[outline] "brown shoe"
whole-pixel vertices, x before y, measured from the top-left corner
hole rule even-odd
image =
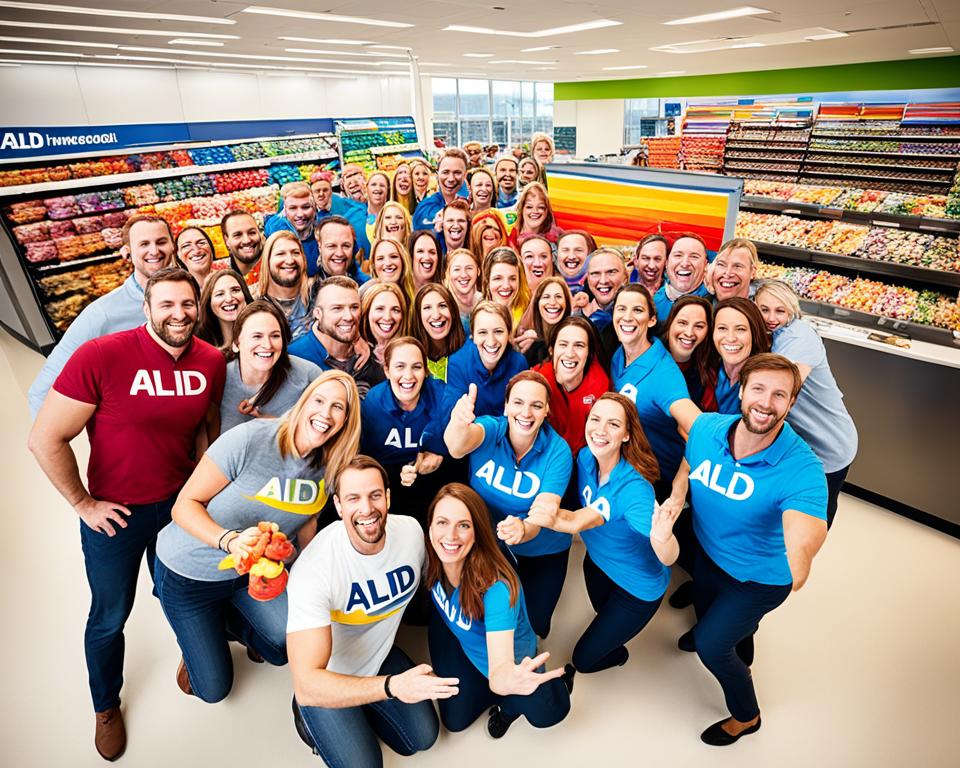
[[[123,754],[126,746],[126,733],[122,714],[119,707],[114,707],[103,712],[96,712],[95,747],[102,758],[108,761],[115,761]]]
[[[187,695],[194,695],[191,686],[187,669],[183,658],[182,656],[177,669],[176,680],[178,686],[183,693]]]

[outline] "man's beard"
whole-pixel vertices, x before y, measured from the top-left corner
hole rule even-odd
[[[185,330],[178,333],[172,331],[167,327],[171,320],[165,320],[158,325],[151,315],[150,320],[151,327],[155,334],[167,345],[177,348],[185,346],[192,338],[196,322],[192,320]]]
[[[288,288],[297,286],[300,284],[302,276],[302,272],[298,267],[297,275],[293,277],[282,277],[272,270],[270,272],[271,280],[277,285],[281,287]]]
[[[257,247],[255,254],[250,258],[246,258],[241,255],[239,246],[237,249],[227,247],[230,254],[237,262],[247,265],[253,264],[260,260],[262,253],[262,244],[258,249]]]

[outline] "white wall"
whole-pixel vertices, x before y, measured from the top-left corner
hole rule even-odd
[[[320,78],[301,75],[288,76],[196,70],[147,69],[25,65],[0,68],[0,102],[3,106],[0,124],[7,126],[39,126],[282,119],[408,115],[412,112],[410,81],[405,77]]]
[[[575,125],[577,129],[577,157],[583,158],[590,155],[617,154],[623,145],[624,129],[624,99],[612,99],[608,100],[554,101],[555,125]]]

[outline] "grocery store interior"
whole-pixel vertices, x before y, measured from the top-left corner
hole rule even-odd
[[[753,672],[763,711],[763,730],[728,750],[709,750],[696,735],[727,712],[716,680],[675,642],[693,623],[693,611],[661,607],[649,627],[628,645],[631,660],[623,668],[577,677],[570,717],[546,732],[518,722],[500,742],[490,739],[481,721],[409,759],[384,750],[384,765],[438,766],[630,764],[651,759],[676,765],[954,767],[960,754],[960,506],[956,502],[960,393],[960,8],[955,0],[764,2],[760,8],[722,0],[685,0],[657,7],[617,0],[576,3],[506,0],[495,6],[450,0],[311,2],[299,0],[84,0],[61,4],[0,1],[0,392],[8,406],[3,467],[6,587],[0,600],[5,683],[0,730],[0,763],[11,766],[98,766],[82,645],[89,597],[75,515],[25,448],[31,423],[26,393],[50,351],[85,305],[121,285],[133,269],[119,252],[122,222],[139,209],[209,232],[219,259],[228,255],[217,222],[237,206],[263,217],[276,211],[280,185],[350,162],[391,171],[397,163],[475,141],[503,153],[528,143],[537,131],[553,136],[556,152],[546,178],[555,179],[557,224],[586,221],[570,179],[636,179],[633,189],[666,188],[661,209],[639,211],[626,231],[604,231],[607,242],[625,246],[667,226],[691,185],[721,182],[715,216],[717,243],[738,235],[756,242],[763,276],[788,281],[820,336],[861,440],[838,513],[809,583],[762,623]],[[144,570],[127,634],[123,705],[129,742],[121,763],[138,767],[269,762],[290,766],[319,764],[293,730],[289,671],[250,663],[236,645],[234,690],[215,706],[182,695],[174,679],[180,653]],[[581,575],[582,543],[576,540],[553,632],[543,645],[562,666],[592,615]],[[403,627],[398,641],[416,659],[427,658],[423,631]],[[81,468],[89,451],[83,434],[73,442]]]

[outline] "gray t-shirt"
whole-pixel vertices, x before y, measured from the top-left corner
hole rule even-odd
[[[274,396],[259,410],[263,416],[279,417],[295,404],[306,387],[323,372],[317,365],[307,360],[290,355],[291,367],[286,380]],[[245,385],[241,378],[238,358],[227,364],[225,386],[220,408],[221,434],[241,423],[253,420],[254,416],[241,414],[238,408],[240,403],[254,396],[260,387]]]
[[[291,540],[303,525],[320,512],[327,498],[322,471],[311,468],[309,459],[281,458],[277,442],[280,421],[255,419],[222,434],[209,448],[206,454],[230,481],[206,506],[211,518],[225,528],[242,530],[263,521],[275,522]],[[220,571],[216,568],[225,555],[218,549],[206,545],[172,521],[158,535],[156,553],[165,566],[184,577],[206,582],[227,580],[237,577],[234,569]]]

